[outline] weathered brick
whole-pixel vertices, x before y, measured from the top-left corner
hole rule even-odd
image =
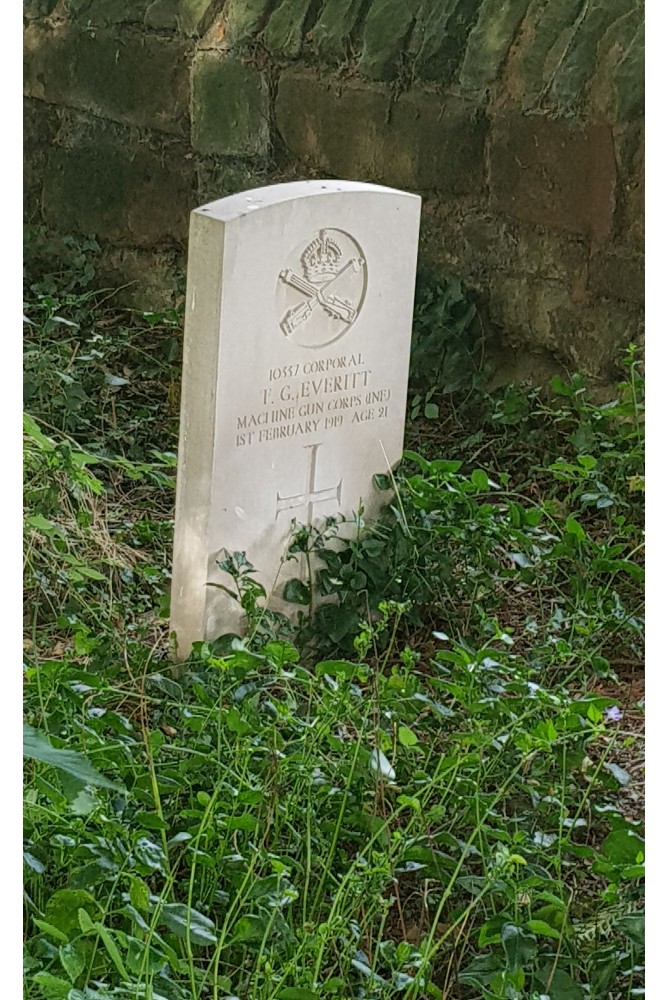
[[[38,100],[25,100],[23,122],[23,194],[24,218],[26,222],[40,222],[41,195],[44,171],[49,148],[57,132],[59,124],[56,108]]]
[[[423,4],[418,13],[414,29],[410,39],[409,54],[414,61],[415,74],[420,79],[449,84],[454,78],[464,54],[467,40],[477,18],[482,0],[442,0],[438,5]]]
[[[562,111],[573,111],[582,108],[587,83],[594,75],[599,44],[605,33],[617,19],[625,15],[635,7],[635,0],[593,0],[586,8],[580,21],[576,24],[574,33],[567,51],[560,62],[549,89],[549,98],[553,106]]]
[[[545,350],[563,361],[571,368],[596,376],[609,377],[619,360],[622,351],[627,344],[641,335],[642,320],[636,309],[624,303],[607,300],[600,302],[576,302],[559,283],[526,278],[491,275],[488,291],[489,318],[501,329],[506,342],[516,347],[536,351]]]
[[[400,57],[415,19],[417,0],[374,0],[367,15],[363,31],[363,49],[358,66],[360,73],[374,80],[393,80],[398,72]]]
[[[187,235],[189,213],[194,207],[194,169],[186,147],[174,143],[156,150],[123,131],[119,133],[112,127],[95,122],[82,130],[59,136],[59,144],[50,151],[45,172],[43,199],[43,213],[46,223],[59,231],[94,235],[117,245],[152,246],[168,241],[184,241]]]
[[[30,20],[48,16],[53,12],[58,0],[24,0],[23,9],[23,14],[26,19]]]
[[[267,49],[274,57],[292,59],[296,58],[300,53],[302,46],[305,21],[313,0],[282,0],[278,7],[273,11],[263,32],[262,38]]]
[[[590,124],[582,128],[573,127],[559,120],[510,114],[495,120],[490,151],[490,180],[492,204],[497,209],[524,221],[577,233],[588,234],[599,242],[607,236],[612,225],[616,182],[616,168],[611,128],[600,124]]]
[[[458,201],[451,198],[441,198],[436,195],[433,204],[423,203],[422,235],[430,244],[429,254],[444,270],[452,271],[480,288],[488,284],[489,275],[536,277],[560,283],[573,295],[586,281],[589,252],[587,240],[582,236],[555,232],[509,220],[506,216],[489,213],[480,202],[470,206],[468,199]]]
[[[576,23],[585,0],[531,0],[520,34],[509,55],[505,83],[508,96],[520,103],[525,110],[536,107],[559,62],[563,58],[575,30]]]
[[[156,30],[178,31],[189,36],[194,36],[198,35],[211,16],[214,11],[220,4],[220,0],[151,0],[145,14],[144,25],[149,28]]]
[[[618,67],[628,54],[628,39],[634,37],[642,22],[643,12],[636,10],[632,11],[615,21],[604,34],[598,45],[596,67],[587,90],[587,109],[593,116],[614,122],[617,117],[617,96],[614,79]],[[643,72],[640,80],[641,94],[641,101],[643,101]]]
[[[197,204],[204,204],[244,190],[269,184],[271,180],[262,164],[253,160],[224,157],[207,156],[199,158],[196,165],[197,187]]]
[[[93,34],[68,26],[60,26],[52,31],[33,24],[25,33],[26,65],[24,79],[27,94],[49,102],[66,104],[122,123],[139,125],[173,133],[186,132],[189,101],[189,48],[186,41],[134,35],[120,37],[114,30],[99,29]]]
[[[216,36],[223,35],[226,41],[233,46],[250,38],[261,30],[266,23],[270,12],[275,5],[275,0],[227,0],[222,16],[219,22],[219,30],[215,30]]]
[[[184,286],[185,255],[182,249],[157,250],[103,246],[95,259],[96,276],[101,287],[118,289],[112,300],[114,304],[140,310],[161,312],[176,305],[180,286]]]
[[[371,84],[351,83],[339,94],[309,70],[292,70],[281,75],[276,102],[276,123],[287,148],[308,166],[341,177],[380,181],[402,187],[465,194],[483,190],[483,151],[486,125],[465,101],[457,98],[411,91],[402,94],[390,109],[385,91]]]
[[[189,46],[179,39],[167,40],[148,35],[119,38],[112,32],[97,31],[93,39],[87,32],[78,37],[73,57],[72,83],[74,104],[117,121],[178,133],[186,129],[189,100]]]
[[[268,118],[269,114],[268,86],[261,73],[253,67],[233,58],[225,58],[215,51],[204,50],[198,53],[192,68],[192,144],[199,152],[243,156],[262,156],[267,152],[269,140]]]
[[[634,303],[643,304],[645,299],[644,255],[620,248],[613,248],[596,253],[590,260],[589,279],[589,287],[595,295]]]
[[[511,46],[528,7],[529,0],[483,0],[475,25],[468,38],[465,54],[459,77],[462,88],[466,91],[481,96],[496,78]]]
[[[321,57],[330,62],[336,62],[343,61],[348,55],[348,50],[350,39],[363,4],[364,0],[325,0],[320,14],[312,30],[312,38],[315,50]]]
[[[613,80],[616,97],[617,116],[620,121],[631,121],[644,115],[644,91],[645,85],[644,70],[644,27],[641,23],[632,40],[625,56],[619,63],[616,69]]]
[[[151,0],[83,0],[78,0],[73,6],[70,1],[70,9],[78,21],[84,25],[88,24],[97,27],[107,27],[119,24],[142,24],[147,7]]]
[[[74,33],[67,25],[61,24],[54,28],[38,23],[30,23],[23,33],[23,87],[25,96],[56,104],[68,103],[71,91],[72,37]]]
[[[615,140],[619,173],[619,193],[616,224],[616,235],[619,240],[638,249],[643,249],[645,240],[644,224],[645,214],[645,161],[644,128],[643,122],[631,125],[615,130]]]

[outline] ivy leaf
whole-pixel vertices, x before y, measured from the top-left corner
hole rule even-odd
[[[308,605],[311,599],[310,588],[302,581],[294,577],[286,583],[283,592],[283,597],[287,602],[304,605]]]

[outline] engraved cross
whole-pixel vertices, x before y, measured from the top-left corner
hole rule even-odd
[[[335,499],[341,501],[342,477],[336,486],[315,490],[317,455],[320,443],[311,445],[304,446],[311,451],[310,464],[306,474],[306,483],[304,492],[293,496],[282,497],[277,493],[276,513],[276,521],[281,511],[295,509],[307,505],[307,512],[306,523],[311,525],[313,516],[313,508],[315,504]]]

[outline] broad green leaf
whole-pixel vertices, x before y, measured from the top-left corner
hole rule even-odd
[[[300,653],[293,644],[283,641],[271,641],[263,647],[262,652],[267,658],[277,665],[281,666],[287,663],[298,663],[300,659]]]
[[[23,857],[24,862],[30,869],[38,874],[43,874],[46,869],[44,864],[30,852],[24,850]]]
[[[315,670],[316,676],[321,676],[325,675],[343,677],[348,680],[354,678],[359,670],[363,669],[361,664],[351,662],[344,660],[333,660],[331,661],[321,661],[315,665]]]
[[[60,947],[59,952],[61,963],[65,971],[70,978],[73,984],[84,970],[86,963],[86,955],[83,946],[83,942],[72,942]]]
[[[566,532],[575,536],[579,541],[585,541],[587,536],[585,531],[579,522],[573,516],[569,516],[566,521],[565,528]]]
[[[399,795],[397,798],[397,805],[406,806],[416,813],[421,813],[422,809],[420,800],[416,796]]]
[[[65,538],[65,533],[62,528],[40,514],[25,517],[25,524],[49,535],[58,535]]]
[[[557,932],[561,931],[566,921],[567,911],[563,903],[548,903],[533,911],[533,919],[539,923],[545,923],[550,927]]]
[[[83,784],[95,786],[126,793],[126,789],[121,785],[108,779],[98,772],[85,757],[73,751],[55,748],[51,744],[44,736],[35,730],[29,724],[24,723],[23,732],[23,756],[30,759],[39,761],[63,771]]]
[[[463,984],[475,986],[485,986],[490,984],[504,969],[504,965],[498,956],[494,954],[476,956],[469,965],[459,973],[458,980]]]
[[[67,943],[68,939],[67,935],[53,925],[47,922],[34,917],[32,919],[34,924],[42,931],[55,939],[64,943]]]
[[[143,829],[166,830],[169,828],[167,823],[154,813],[140,812],[135,817],[134,821],[139,828]]]
[[[44,971],[40,971],[33,976],[33,982],[37,984],[46,1000],[67,1000],[71,987],[71,983],[48,972]]]
[[[489,481],[486,472],[480,469],[475,469],[472,473],[470,478],[473,485],[478,489],[483,490],[487,490],[489,486]]]
[[[547,937],[559,940],[562,934],[543,920],[533,919],[526,922],[526,927],[535,935]]]
[[[258,820],[251,813],[246,813],[235,817],[230,817],[227,821],[227,828],[231,830],[237,830],[249,832],[253,832],[257,828]]]
[[[237,943],[244,943],[259,942],[263,940],[266,929],[266,921],[258,916],[254,915],[249,915],[242,918],[236,923],[233,934],[233,941]]]
[[[157,870],[164,872],[165,857],[161,846],[156,844],[148,838],[139,838],[135,845],[134,850],[137,860],[152,870]]]
[[[482,948],[490,944],[500,943],[501,939],[501,932],[503,927],[507,922],[505,915],[500,914],[491,918],[481,927],[478,938],[478,947]]]
[[[237,735],[244,736],[249,734],[253,731],[253,727],[243,719],[238,709],[232,706],[225,716],[225,722],[229,731]]]
[[[77,912],[77,920],[79,928],[83,934],[87,934],[95,930],[95,924],[86,909],[80,907]]]
[[[90,815],[94,810],[97,804],[95,799],[85,787],[79,791],[70,802],[69,810],[73,815],[84,817]]]
[[[147,912],[149,908],[150,892],[149,887],[141,879],[134,877],[131,882],[129,895],[132,905],[139,911]]]
[[[283,592],[283,597],[287,602],[303,605],[309,605],[311,598],[311,592],[309,587],[302,581],[296,578],[292,578],[286,583]]]
[[[601,846],[602,855],[615,864],[632,864],[636,862],[638,857],[643,854],[644,846],[643,840],[629,828],[615,830],[606,837]]]
[[[548,997],[552,1000],[584,1000],[584,994],[582,988],[572,980],[568,973],[557,967],[554,971],[551,963],[544,964],[537,976],[545,988],[548,981],[550,983]]]
[[[179,939],[186,939],[188,935],[188,927],[190,940],[194,944],[204,946],[215,945],[218,939],[215,930],[215,925],[211,919],[184,904],[178,903],[170,903],[163,906],[161,911],[160,919]]]
[[[398,739],[401,744],[406,747],[413,747],[419,743],[418,737],[407,727],[401,726],[398,730]]]
[[[516,972],[524,968],[537,953],[537,943],[534,936],[525,932],[522,928],[507,922],[501,929],[501,940],[506,956],[510,972]]]
[[[425,405],[424,410],[424,414],[427,419],[437,419],[439,415],[439,409],[438,405],[430,402]]]
[[[44,915],[47,922],[68,936],[72,931],[79,930],[78,910],[83,909],[89,916],[96,916],[101,912],[101,908],[93,896],[86,889],[61,889],[52,894],[45,906]]]
[[[645,915],[641,912],[624,916],[619,919],[616,924],[617,929],[627,936],[638,949],[643,950],[645,941]]]
[[[129,975],[125,967],[119,950],[114,939],[113,933],[100,922],[97,922],[95,927],[116,969],[121,977],[125,981],[129,981]]]

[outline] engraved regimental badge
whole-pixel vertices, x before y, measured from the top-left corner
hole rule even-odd
[[[359,245],[349,234],[337,229],[321,229],[311,241],[296,248],[291,255],[286,268],[280,271],[277,289],[277,300],[280,328],[287,338],[303,347],[321,347],[338,339],[350,329],[358,317],[362,307],[367,285],[367,270],[365,257]]]

